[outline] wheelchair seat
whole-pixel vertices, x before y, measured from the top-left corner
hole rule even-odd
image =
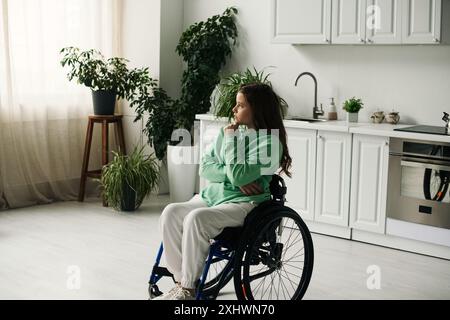
[[[271,196],[271,199],[260,203],[253,209],[248,213],[244,221],[243,226],[237,227],[228,227],[224,228],[222,232],[213,239],[217,241],[220,241],[223,247],[235,250],[239,244],[239,240],[244,230],[247,226],[251,225],[254,219],[261,219],[262,217],[269,207],[276,206],[284,205],[287,189],[284,182],[284,179],[277,174],[273,174],[269,187]]]

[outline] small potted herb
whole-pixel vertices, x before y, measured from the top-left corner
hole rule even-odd
[[[112,151],[114,155],[113,160],[102,168],[102,174],[100,180],[103,190],[103,195],[108,204],[118,210],[127,211],[133,211],[139,208],[143,200],[156,187],[160,177],[159,170],[159,166],[156,157],[152,154],[148,155],[144,155],[144,147],[135,147],[130,155],[125,155]]]
[[[360,98],[356,99],[357,98],[353,97],[343,102],[343,109],[348,112],[347,113],[347,122],[358,122],[358,112],[363,108],[363,104],[361,99]]]

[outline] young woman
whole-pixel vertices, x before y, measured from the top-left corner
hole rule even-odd
[[[279,99],[270,86],[263,84],[252,84],[241,87],[236,98],[236,105],[233,109],[235,122],[222,128],[214,143],[202,157],[199,170],[199,175],[209,181],[209,185],[187,202],[171,203],[165,207],[159,220],[167,269],[173,274],[177,284],[172,290],[154,299],[163,299],[182,300],[195,299],[195,287],[201,275],[210,246],[209,240],[220,234],[225,227],[242,226],[246,215],[261,202],[270,199],[269,185],[273,173],[279,168],[290,178],[291,159],[286,142],[287,138],[281,114]],[[267,154],[270,161],[257,161],[262,157],[262,153]],[[245,134],[249,132],[255,133],[248,143]],[[245,131],[240,130],[240,125],[248,127]],[[276,135],[268,131],[277,131]]]

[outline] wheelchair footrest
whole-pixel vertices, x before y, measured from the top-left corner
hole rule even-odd
[[[173,275],[169,270],[168,272],[167,268],[158,266],[154,266],[153,269],[153,274],[160,276],[164,276],[173,277]]]

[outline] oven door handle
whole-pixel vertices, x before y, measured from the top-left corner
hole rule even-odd
[[[450,171],[450,166],[441,165],[425,163],[420,162],[412,161],[401,160],[401,165],[403,166],[414,167],[430,169]]]

